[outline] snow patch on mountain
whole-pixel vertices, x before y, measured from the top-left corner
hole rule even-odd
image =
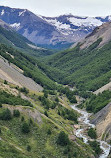
[[[70,25],[64,24],[60,22],[55,19],[45,19],[47,22],[55,26],[57,26],[55,27],[59,30],[60,29],[70,29]]]
[[[99,20],[95,18],[91,17],[84,18],[82,19],[81,17],[81,19],[73,17],[74,18],[70,17],[72,18],[66,18],[74,25],[79,26],[79,27],[83,25],[84,26],[88,27],[89,26],[98,26],[103,25],[101,24],[104,23]]]
[[[10,24],[11,27],[15,29],[19,29],[20,25],[20,23],[13,23],[15,24]]]
[[[26,10],[21,11],[23,12],[19,12],[19,16],[23,15],[21,16],[23,16],[26,11]]]
[[[4,15],[5,11],[3,10],[2,9],[1,15]]]
[[[80,30],[87,32],[85,33],[90,33],[94,28],[103,24],[103,21],[101,19],[94,17],[82,17],[74,16],[71,14],[67,14],[69,15],[64,15],[57,17],[53,18],[42,17],[42,19],[43,19],[49,23],[50,24],[54,26],[58,31],[67,36],[69,35],[74,37],[75,36],[75,32],[77,31],[82,31]],[[78,33],[81,34],[80,32]]]

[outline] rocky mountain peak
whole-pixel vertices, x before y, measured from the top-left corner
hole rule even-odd
[[[95,29],[95,27],[101,26],[103,23],[111,21],[111,16],[101,17],[91,17],[75,16],[71,14],[67,14],[61,15],[57,17],[48,17],[37,15],[33,13],[26,9],[19,9],[0,6],[0,18],[12,27],[21,34],[36,44],[44,45],[71,44],[79,41],[85,37],[89,34]]]

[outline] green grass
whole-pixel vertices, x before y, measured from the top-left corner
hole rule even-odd
[[[72,135],[73,130],[73,126],[76,122],[67,119],[63,119],[65,118],[59,115],[58,116],[58,112],[59,104],[56,108],[47,110],[48,116],[47,118],[44,114],[45,108],[37,97],[43,95],[43,93],[38,93],[34,95],[31,91],[26,95],[30,96],[31,100],[33,101],[34,105],[33,107],[22,106],[18,105],[14,106],[15,105],[9,105],[3,104],[1,108],[0,109],[0,113],[1,113],[6,109],[8,108],[11,112],[13,117],[9,120],[0,120],[0,127],[1,131],[0,136],[1,140],[0,141],[0,156],[3,158],[20,158],[27,158],[25,157],[33,158],[37,157],[38,158],[42,158],[43,155],[47,158],[53,158],[51,157],[60,158],[68,158],[69,156],[74,157],[73,154],[77,155],[76,158],[84,158],[84,157],[88,158],[93,152],[91,148],[87,145],[85,145],[82,141],[77,138],[75,142],[71,141],[70,142],[71,144],[67,147],[66,145],[65,147],[61,146],[56,143],[60,131],[64,131],[67,135]],[[22,131],[22,123],[27,122],[29,126],[30,132],[26,134],[25,135]],[[20,112],[20,116],[18,117],[14,117],[13,114],[14,109],[18,109]],[[57,97],[53,95],[49,95],[48,98],[52,103],[55,99]],[[27,148],[30,144],[31,150],[32,151],[27,151]],[[60,112],[66,108],[64,107],[60,107]],[[35,120],[35,115],[39,110],[40,114],[37,114],[36,118]],[[51,133],[49,134],[48,132],[50,129]],[[67,153],[64,152],[68,150],[69,152]],[[24,122],[22,118],[22,117],[24,117]],[[30,119],[32,120],[31,122],[30,124]],[[10,95],[7,97],[10,98]],[[74,114],[76,113],[74,110]],[[67,109],[71,110],[70,108]],[[39,123],[38,121],[39,118]]]
[[[47,158],[58,157],[56,158],[61,158],[61,157],[65,158],[68,156],[63,154],[65,148],[57,145],[56,142],[58,135],[58,134],[61,130],[65,130],[63,126],[62,129],[56,126],[50,119],[46,119],[46,117],[43,117],[42,120],[42,124],[33,123],[33,125],[30,125],[30,133],[26,134],[23,134],[21,131],[21,124],[22,126],[21,118],[13,118],[12,120],[8,121],[4,121],[0,120],[0,127],[2,130],[2,134],[1,132],[0,136],[2,139],[2,141],[0,141],[1,145],[0,152],[0,156],[3,156],[1,157],[6,158],[8,154],[9,155],[8,157],[10,158],[15,157],[19,158],[19,157],[23,158],[28,157],[34,158],[36,157],[41,158],[44,154]],[[73,150],[74,151],[78,153],[78,155],[77,157],[79,158],[79,156],[84,158],[85,157],[83,156],[88,157],[88,153],[84,152],[83,148],[81,149],[73,142],[71,142],[71,149],[70,153],[73,154]],[[29,144],[31,146],[31,150],[29,153],[26,149]],[[51,133],[53,134],[49,135],[47,133],[48,129],[51,129]],[[28,116],[25,116],[25,121],[29,122],[27,121],[29,120]],[[88,148],[89,147],[85,146],[85,149],[88,150]],[[91,150],[90,148],[90,152],[91,154]],[[22,118],[22,113],[21,116]]]

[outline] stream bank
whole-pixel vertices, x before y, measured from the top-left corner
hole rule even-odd
[[[91,114],[84,110],[78,108],[77,105],[79,104],[74,104],[76,105],[71,105],[71,108],[75,110],[76,111],[82,115],[78,118],[78,123],[80,124],[81,128],[76,130],[75,134],[78,138],[82,138],[84,143],[87,144],[89,143],[87,142],[91,139],[86,135],[84,133],[86,132],[84,132],[87,126],[87,128],[95,128],[95,125],[90,123],[89,116],[90,118]],[[106,142],[105,141],[97,140],[100,144],[100,148],[101,148],[103,152],[102,153],[99,157],[100,158],[107,158],[110,152],[110,150],[111,146]]]

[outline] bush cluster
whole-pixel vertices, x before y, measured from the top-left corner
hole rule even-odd
[[[57,140],[57,144],[62,146],[66,146],[66,145],[70,144],[70,142],[67,134],[63,131],[61,131],[58,136]]]
[[[17,105],[28,106],[32,107],[33,105],[28,101],[23,99],[18,96],[15,96],[4,91],[0,91],[0,103],[3,104]]]

